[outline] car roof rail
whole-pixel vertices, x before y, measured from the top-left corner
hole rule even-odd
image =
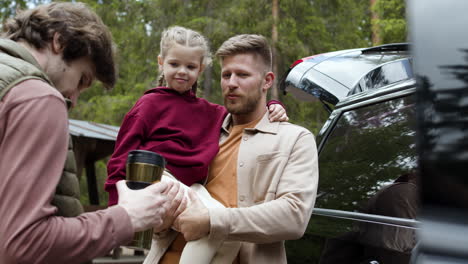
[[[408,43],[393,43],[391,44],[386,44],[378,46],[367,48],[364,49],[360,52],[365,53],[377,52],[394,51],[408,51],[410,47],[410,44]]]

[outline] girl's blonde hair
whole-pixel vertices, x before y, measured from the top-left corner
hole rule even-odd
[[[209,45],[207,39],[202,35],[198,32],[190,29],[179,26],[173,26],[163,31],[161,38],[160,47],[160,56],[164,59],[168,52],[170,48],[177,44],[188,47],[198,47],[203,50],[203,54],[201,64],[205,67],[210,65],[212,61]],[[159,86],[163,86],[165,82],[163,73],[161,73],[158,83]],[[192,89],[196,93],[197,83],[196,81]]]

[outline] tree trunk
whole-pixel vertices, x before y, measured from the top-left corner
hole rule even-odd
[[[379,0],[370,0],[371,20],[372,40],[372,44],[373,46],[381,44],[381,42],[379,26],[377,23],[377,22],[379,18],[378,14],[374,11],[374,7],[376,3]]]
[[[203,89],[203,93],[202,97],[208,100],[211,95],[212,87],[212,67],[211,65],[207,65],[205,69],[204,76]],[[206,11],[207,17],[212,18],[212,12],[213,8],[212,5],[212,1],[208,1],[207,7]],[[212,21],[209,21],[209,22],[206,29],[205,36],[211,36],[213,29]]]
[[[273,72],[277,78],[279,77],[278,70],[277,52],[276,47],[278,39],[278,32],[277,28],[278,18],[278,0],[273,0],[272,7],[272,16],[273,20],[272,27],[272,40],[273,66]],[[277,81],[275,80],[273,84],[271,93],[272,99],[277,100],[278,100],[278,96]]]

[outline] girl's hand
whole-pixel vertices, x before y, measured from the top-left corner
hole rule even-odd
[[[286,111],[281,104],[273,104],[268,107],[269,114],[269,118],[270,122],[285,122],[289,120]]]
[[[198,197],[195,192],[189,189],[188,191],[188,195],[190,199],[190,205],[178,216],[174,222],[174,229],[178,231],[183,234],[186,241],[190,241],[199,239],[209,234],[210,228],[210,218],[209,211],[207,208]]]
[[[159,226],[155,226],[153,230],[156,234],[164,231],[168,229],[172,226],[175,219],[186,209],[188,201],[188,197],[186,197],[184,188],[181,185],[181,183],[174,181],[171,187],[167,189],[163,194],[167,197],[169,206],[168,206],[165,217],[163,219],[163,223]]]

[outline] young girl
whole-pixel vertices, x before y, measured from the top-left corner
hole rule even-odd
[[[109,192],[109,205],[117,204],[118,199],[115,185],[117,181],[125,179],[125,168],[128,152],[135,149],[154,151],[164,156],[167,162],[166,167],[175,178],[186,185],[191,186],[196,183],[204,183],[206,179],[209,165],[218,151],[220,131],[222,123],[228,111],[222,106],[213,104],[201,98],[197,98],[195,94],[198,78],[206,66],[211,63],[209,48],[206,40],[200,33],[181,27],[171,27],[162,33],[158,63],[162,74],[159,87],[148,90],[136,103],[123,120],[117,139],[114,152],[108,164],[108,177],[105,184],[105,190]],[[288,117],[284,117],[284,108],[274,104],[270,106],[270,118],[276,117],[276,121],[286,121]],[[164,80],[167,86],[163,86]]]

